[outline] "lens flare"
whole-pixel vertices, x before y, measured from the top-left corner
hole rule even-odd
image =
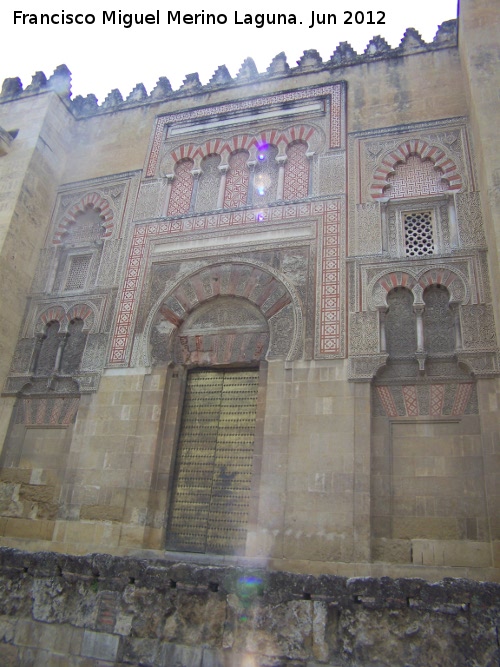
[[[253,656],[247,655],[248,656],[244,656],[241,665],[241,667],[257,667],[257,664]]]
[[[266,192],[270,185],[271,180],[268,174],[257,174],[255,178],[255,182],[254,183],[257,194],[263,196]]]
[[[257,158],[259,161],[263,161],[266,159],[268,146],[267,144],[262,144],[264,145],[259,146],[257,152]]]

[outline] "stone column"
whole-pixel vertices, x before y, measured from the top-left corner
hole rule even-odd
[[[458,227],[457,222],[456,211],[455,198],[453,194],[450,194],[448,198],[448,218],[450,241],[450,249],[457,249],[459,245]]]
[[[424,348],[425,340],[424,342],[424,337],[423,314],[425,306],[423,304],[414,305],[414,311],[416,315],[417,343],[417,351],[415,355],[419,365],[419,370],[422,374],[423,370],[424,372],[426,355]]]
[[[191,173],[194,179],[193,188],[192,192],[190,205],[189,209],[189,213],[193,213],[195,209],[196,200],[199,186],[199,179],[202,173],[202,169],[192,169]]]
[[[61,365],[62,357],[69,335],[67,332],[60,335],[60,339],[56,355],[53,372],[55,373],[59,372]]]
[[[284,192],[284,171],[285,163],[287,159],[287,156],[279,156],[275,158],[279,166],[278,177],[276,200],[278,201],[282,201]]]
[[[386,353],[387,349],[386,338],[386,310],[381,308],[379,311],[379,326],[380,348],[380,353]]]

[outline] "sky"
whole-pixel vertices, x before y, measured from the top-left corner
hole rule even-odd
[[[234,78],[247,57],[253,58],[259,72],[265,72],[274,56],[284,50],[290,66],[294,66],[305,49],[317,49],[324,60],[328,60],[339,43],[347,41],[358,53],[362,53],[373,36],[381,34],[392,47],[398,46],[407,28],[414,27],[428,43],[434,38],[439,24],[457,16],[457,0],[422,0],[412,3],[401,0],[317,0],[307,3],[300,0],[250,0],[241,3],[224,0],[190,0],[168,3],[157,0],[103,0],[100,5],[91,0],[3,0],[0,9],[0,84],[6,77],[20,77],[24,87],[30,84],[33,73],[43,71],[48,77],[58,65],[65,63],[72,73],[72,96],[95,94],[100,104],[112,89],[118,88],[125,99],[137,83],[143,83],[149,93],[160,76],[167,76],[174,90],[180,87],[187,74],[198,72],[201,83],[207,83],[219,65],[225,65]],[[209,13],[218,16],[218,24],[176,23],[176,14],[189,22],[189,15],[201,14],[206,20]],[[286,14],[287,24],[257,26],[261,14]],[[151,23],[135,24],[126,29],[123,19],[126,14],[149,15]],[[68,16],[80,14],[88,20],[81,25],[67,23]],[[60,24],[40,25],[40,14],[49,14]],[[318,16],[332,15],[329,25],[318,22]],[[245,18],[253,23],[244,24]]]

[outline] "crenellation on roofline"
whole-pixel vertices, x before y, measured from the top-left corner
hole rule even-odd
[[[41,70],[35,73],[30,84],[24,89],[20,77],[5,78],[0,95],[0,103],[48,92],[56,92],[66,104],[76,119],[113,112],[124,109],[226,88],[231,88],[269,79],[293,77],[312,72],[330,71],[354,65],[395,58],[457,46],[458,22],[454,19],[441,23],[432,42],[426,43],[415,28],[407,28],[398,47],[392,48],[382,36],[373,36],[363,53],[357,53],[347,41],[339,43],[331,57],[324,62],[316,49],[305,50],[297,62],[297,67],[289,66],[284,51],[275,56],[265,72],[259,72],[252,57],[245,59],[235,77],[231,76],[226,66],[222,65],[217,68],[207,84],[202,84],[197,73],[188,73],[179,89],[173,90],[168,77],[161,76],[149,95],[143,83],[138,83],[125,99],[119,89],[112,89],[100,105],[96,96],[91,93],[86,96],[79,95],[71,97],[71,73],[66,65],[59,65],[48,79]]]

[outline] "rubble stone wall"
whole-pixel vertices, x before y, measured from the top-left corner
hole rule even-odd
[[[252,569],[227,565],[219,566],[117,557],[106,555],[71,556],[49,552],[30,553],[9,549],[0,549],[0,664],[5,665],[61,665],[83,666],[132,665],[180,667],[320,667],[423,667],[493,667],[499,664],[500,585],[448,578],[436,584],[417,579],[353,578],[325,575],[317,577]]]

